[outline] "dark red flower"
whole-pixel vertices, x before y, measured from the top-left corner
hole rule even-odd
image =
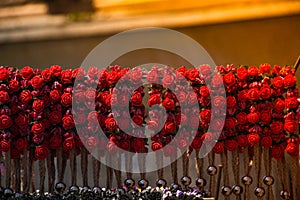
[[[153,151],[155,151],[159,150],[163,147],[161,143],[156,141],[154,142],[153,142],[151,146]]]
[[[217,142],[213,148],[214,149],[212,149],[214,153],[219,154],[221,154],[224,150],[224,146],[222,142]]]
[[[0,118],[0,130],[3,130],[11,127],[13,123],[11,118],[9,116],[5,115],[1,115]]]
[[[105,125],[108,131],[114,131],[117,127],[117,125],[115,119],[111,117],[107,118],[105,121]]]
[[[38,113],[44,110],[44,101],[40,99],[37,99],[33,101],[32,108],[34,111]]]
[[[227,102],[226,106],[227,104],[227,108],[231,109],[235,109],[237,104],[236,99],[234,96],[227,96]]]
[[[22,127],[27,126],[29,123],[29,118],[23,113],[19,113],[18,115],[14,120],[17,126]]]
[[[247,80],[248,76],[248,70],[246,68],[242,67],[240,68],[238,68],[237,71],[237,76],[240,81],[244,81]]]
[[[21,70],[21,74],[22,78],[26,79],[24,80],[29,80],[33,77],[34,73],[32,68],[28,66],[26,66]]]
[[[223,84],[223,76],[219,75],[214,75],[211,80],[211,86],[215,88],[221,87]]]
[[[60,134],[55,134],[50,138],[49,143],[49,147],[52,149],[58,149],[62,147],[62,136],[58,135]]]
[[[258,74],[258,70],[256,66],[250,66],[248,69],[248,74],[251,76],[257,76]]]
[[[187,76],[188,80],[193,81],[195,81],[197,77],[198,79],[199,77],[199,73],[197,69],[193,68],[191,69],[189,69],[186,73],[186,78]]]
[[[285,77],[284,78],[284,86],[287,87],[294,87],[296,84],[296,77],[290,74],[289,74]]]
[[[200,117],[202,121],[206,122],[210,122],[211,118],[211,110],[209,109],[204,109],[200,111]]]
[[[161,102],[161,98],[159,94],[154,94],[150,96],[148,100],[148,104],[150,107],[156,104],[160,104]]]
[[[175,103],[173,99],[167,97],[167,98],[164,99],[162,103],[163,107],[167,110],[173,110],[175,107]]]
[[[275,111],[279,112],[283,112],[285,108],[285,101],[279,98],[278,98],[274,101],[273,106]]]
[[[65,130],[67,130],[71,129],[75,127],[75,122],[74,124],[73,116],[71,115],[65,115],[62,119],[62,125]]]
[[[240,91],[238,94],[238,101],[242,102],[246,102],[248,99],[249,94],[248,96],[248,90],[245,89],[245,90]]]
[[[74,137],[69,137],[65,139],[63,145],[64,151],[70,151],[75,148],[75,141]]]
[[[235,151],[237,149],[238,145],[238,143],[234,140],[228,139],[230,140],[226,140],[225,143],[225,148],[229,151]]]
[[[132,94],[131,98],[131,102],[133,106],[141,106],[142,104],[142,102],[143,98],[141,93],[136,91]]]
[[[168,88],[172,88],[172,87],[174,83],[175,78],[174,77],[172,74],[166,74],[162,80],[163,87]]]
[[[10,142],[7,140],[2,140],[0,143],[0,151],[4,152],[8,152],[10,149]]]
[[[34,89],[39,89],[43,87],[44,86],[44,82],[43,78],[40,77],[40,76],[36,76],[31,79],[31,84]]]
[[[285,120],[284,126],[284,130],[288,131],[290,133],[294,133],[297,129],[297,122],[294,120]]]
[[[236,141],[237,139],[238,146],[245,148],[246,147],[249,145],[248,140],[248,139],[247,135],[238,135]]]
[[[49,120],[51,124],[55,124],[54,125],[62,122],[62,113],[59,111],[53,111],[49,113]]]
[[[260,70],[260,72],[261,74],[266,73],[270,73],[271,66],[269,65],[271,64],[266,64],[268,63],[264,64],[261,64],[259,68]]]
[[[134,115],[133,117],[132,115],[132,120],[136,125],[141,126],[143,125],[144,120],[142,116],[138,115]]]
[[[98,69],[96,67],[92,66],[93,67],[89,67],[88,72],[89,73],[87,73],[90,79],[96,79],[98,75]]]
[[[259,114],[260,114],[259,119],[260,117],[260,122],[261,124],[265,124],[266,125],[270,123],[272,118],[272,114],[271,111],[265,110],[261,110]]]
[[[262,138],[260,143],[263,147],[267,148],[270,148],[272,145],[272,137],[270,136],[265,136],[263,137]]]
[[[61,102],[62,106],[67,107],[72,105],[72,95],[69,93],[64,93],[61,97]]]
[[[200,95],[205,98],[209,98],[210,97],[209,88],[206,86],[201,86],[200,89]]]
[[[145,143],[144,139],[140,138],[136,138],[132,140],[132,148],[133,152],[138,152],[138,153],[142,152],[145,148]]]
[[[45,127],[43,123],[41,122],[34,122],[31,128],[32,133],[35,135],[40,135],[44,133],[45,129]]]
[[[10,92],[17,92],[20,88],[20,86],[19,81],[15,80],[10,80],[8,84],[8,85]]]
[[[224,120],[221,118],[215,118],[211,120],[211,127],[213,131],[222,131],[224,123]]]
[[[291,142],[287,144],[286,148],[286,152],[290,155],[296,157],[299,155],[299,144],[292,142]]]
[[[298,102],[296,97],[290,97],[292,98],[288,98],[285,100],[285,104],[286,108],[290,109],[294,109],[298,107]]]
[[[5,91],[0,91],[0,104],[4,104],[7,103],[8,99],[9,101],[9,96],[7,92]]]
[[[237,120],[233,117],[226,117],[226,118],[225,122],[224,127],[228,129],[232,129],[235,128]]]
[[[206,76],[211,74],[211,67],[209,65],[205,64],[204,64],[200,66],[199,65],[199,70],[202,75]]]
[[[197,150],[199,150],[201,148],[202,144],[202,139],[199,137],[195,137],[192,142],[191,144],[191,148]]]
[[[48,68],[44,69],[41,73],[41,75],[44,81],[48,82],[52,81],[52,77],[51,70]]]
[[[249,100],[254,101],[259,100],[260,95],[259,90],[258,88],[250,88],[252,89],[248,90],[248,98]]]
[[[226,99],[222,96],[216,96],[214,97],[213,98],[212,103],[214,106],[218,108],[219,107],[221,107],[225,105],[226,103]]]
[[[5,81],[9,78],[9,74],[7,69],[3,67],[0,67],[0,81]]]
[[[234,85],[235,83],[236,85],[236,79],[233,73],[229,72],[231,73],[229,73],[224,76],[224,83],[226,87],[230,87]]]
[[[255,124],[259,122],[259,114],[256,112],[252,112],[254,113],[249,113],[247,116],[248,121],[252,124]]]
[[[272,91],[270,87],[269,86],[265,86],[261,88],[259,92],[261,100],[262,99],[269,99],[271,97]]]
[[[47,158],[49,151],[47,146],[45,145],[41,145],[37,147],[36,146],[35,153],[35,159],[40,160],[45,160],[43,159]]]
[[[284,127],[282,122],[280,121],[274,121],[270,126],[271,132],[274,134],[278,134],[282,132]]]
[[[86,141],[86,145],[89,150],[91,150],[96,147],[99,143],[98,139],[94,136],[90,136]]]
[[[14,147],[20,152],[24,151],[28,146],[28,140],[25,138],[18,138],[14,143]]]
[[[59,77],[61,74],[62,68],[58,65],[54,65],[50,67],[50,69],[52,76],[57,77]]]
[[[278,76],[274,78],[273,77],[273,81],[272,84],[274,88],[282,89],[284,86],[284,82],[282,77]]]
[[[61,72],[61,79],[60,79],[62,84],[67,84],[72,82],[73,74],[72,75],[72,70],[65,70]]]
[[[272,157],[276,159],[277,160],[281,159],[283,157],[284,153],[284,146],[280,144],[278,145],[276,145],[272,146]]]
[[[243,112],[239,112],[236,116],[237,122],[238,124],[243,125],[247,124],[247,113]]]
[[[258,134],[254,133],[249,134],[247,135],[248,141],[248,143],[252,146],[254,146],[259,143],[260,138]]]
[[[19,98],[20,102],[25,104],[29,103],[32,99],[32,95],[30,91],[28,90],[24,90],[20,93]]]

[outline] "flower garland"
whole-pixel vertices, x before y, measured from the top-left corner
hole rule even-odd
[[[231,151],[235,162],[239,153],[244,153],[248,161],[253,160],[256,170],[260,170],[262,164],[258,156],[264,151],[264,160],[267,176],[271,175],[271,165],[267,166],[273,158],[278,161],[278,167],[284,165],[287,156],[298,157],[299,149],[299,136],[297,131],[299,116],[299,94],[296,84],[295,70],[289,66],[280,67],[276,65],[272,67],[268,64],[263,64],[258,67],[254,66],[241,66],[235,69],[232,65],[216,67],[214,71],[206,64],[197,68],[188,69],[181,67],[175,70],[168,68],[162,70],[155,67],[148,73],[137,67],[131,70],[117,66],[111,66],[107,69],[99,70],[95,67],[90,67],[88,71],[81,69],[70,69],[62,70],[61,66],[55,65],[43,70],[35,70],[28,66],[20,70],[9,67],[0,67],[0,149],[4,154],[6,168],[10,174],[11,159],[21,161],[20,167],[25,169],[23,177],[19,177],[24,183],[23,190],[27,192],[34,187],[30,178],[32,174],[32,160],[43,161],[47,159],[47,167],[49,175],[49,187],[53,189],[55,172],[54,157],[57,157],[58,178],[62,181],[67,157],[71,160],[72,183],[76,184],[76,156],[80,154],[88,155],[82,143],[84,143],[87,151],[91,152],[100,146],[106,151],[114,152],[117,146],[124,150],[136,153],[145,153],[150,150],[155,151],[164,148],[164,156],[173,156],[177,148],[184,150],[183,174],[188,175],[188,158],[192,150],[198,152],[205,140],[215,140],[214,133],[222,128],[221,124],[225,124],[211,155],[209,162],[213,166],[215,154],[227,155]],[[75,124],[71,110],[72,103],[78,105],[82,112],[74,114],[80,119],[77,123],[83,126],[88,126],[89,132],[96,132],[98,122],[106,135],[94,137],[88,134],[80,138],[77,133],[84,130],[74,128]],[[140,87],[131,94],[130,99],[123,93],[132,89],[124,87],[117,91],[112,92],[118,81],[127,81],[134,85],[139,85],[144,76],[149,81],[162,83]],[[175,136],[180,125],[184,129],[199,123],[198,132],[195,138],[190,138],[189,134],[184,132],[176,141],[177,147],[167,145]],[[144,133],[137,131],[131,135],[126,134],[126,130],[147,124],[151,131],[161,131],[149,140],[140,138]],[[144,96],[149,96],[148,106],[158,105],[166,110],[168,117],[164,124],[160,124],[160,110],[155,110],[148,115],[143,100]],[[218,113],[212,113],[211,104],[221,109],[221,105],[227,105],[225,122],[218,118]],[[180,77],[185,78],[193,88],[196,95],[187,94],[180,84]],[[201,113],[193,113],[193,107],[181,112],[180,105],[188,105],[198,101]],[[180,96],[175,96],[168,88],[176,81],[176,90],[181,90]],[[124,105],[129,103],[131,122],[122,111]],[[226,91],[226,100],[217,95],[223,83]],[[279,177],[283,185],[282,191],[288,190],[284,172]],[[239,165],[233,165],[235,181],[239,181]],[[198,177],[200,178],[203,160],[197,159]],[[172,167],[173,180],[177,183],[177,164]],[[81,85],[73,88],[75,79],[83,80]],[[260,171],[258,171],[257,188],[261,188],[260,179]],[[224,185],[228,184],[228,179],[225,166]],[[11,185],[10,176],[6,176],[6,185]],[[115,171],[116,177],[120,183],[120,172]],[[186,121],[186,115],[191,114],[192,120]],[[41,162],[41,172],[45,171],[45,165]],[[99,175],[100,166],[95,169],[95,173]],[[92,83],[97,83],[97,88],[91,88]],[[88,115],[83,111],[87,109],[92,110]],[[107,137],[110,141],[106,144],[103,137]],[[91,107],[96,99],[96,109]],[[207,132],[210,122],[212,132]],[[271,195],[271,186],[266,194]],[[130,157],[126,161],[130,168]],[[95,178],[94,182],[99,184],[99,179]],[[163,172],[159,171],[159,176],[163,177]],[[227,163],[227,156],[222,159]],[[145,163],[139,162],[140,168]],[[116,109],[113,114],[111,106]],[[186,146],[192,140],[190,147]],[[76,89],[75,96],[71,95]],[[87,168],[83,162],[82,166]],[[149,116],[150,120],[146,121]]]

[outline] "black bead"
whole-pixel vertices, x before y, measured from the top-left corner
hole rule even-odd
[[[189,186],[191,183],[191,178],[189,176],[185,176],[181,178],[181,182],[183,186]]]
[[[148,182],[147,180],[143,179],[139,180],[138,183],[139,188],[141,188],[143,190],[147,188],[149,183]]]
[[[135,182],[132,178],[128,178],[124,181],[124,185],[128,188],[130,188],[134,187],[135,183]]]
[[[211,176],[218,174],[217,173],[217,167],[213,165],[209,166],[207,169],[207,173]]]
[[[16,198],[21,198],[22,196],[23,195],[17,192],[14,194],[15,199]]]
[[[95,188],[94,186],[92,190],[94,194],[100,194],[102,190],[101,189],[101,188],[95,186]]]
[[[91,189],[87,186],[84,186],[81,188],[81,193],[84,194],[82,193],[86,193]]]
[[[223,186],[221,189],[221,193],[225,196],[229,196],[230,195],[232,191],[230,187],[228,186]]]
[[[4,189],[4,196],[7,197],[12,197],[13,195],[13,190],[11,188],[8,188]]]
[[[236,195],[240,195],[243,191],[243,188],[239,185],[234,185],[232,188],[232,193]]]
[[[253,181],[252,177],[245,175],[247,176],[242,177],[242,183],[245,185],[251,185]]]
[[[265,189],[261,187],[256,187],[254,191],[254,194],[258,197],[263,197],[265,193]]]
[[[165,187],[167,183],[165,179],[158,179],[156,182],[156,186],[159,187],[163,187],[164,188]]]
[[[285,200],[291,199],[290,198],[290,192],[286,190],[282,190],[280,193],[281,198]]]
[[[196,186],[199,188],[204,188],[202,187],[206,186],[207,183],[206,180],[202,178],[198,178],[197,180],[196,178]]]
[[[268,186],[270,186],[274,184],[274,178],[271,176],[265,176],[263,179],[263,183]]]
[[[170,187],[170,190],[173,192],[177,192],[175,191],[181,190],[181,186],[175,183],[172,183]]]
[[[72,185],[74,186],[70,186],[69,191],[73,193],[78,193],[79,191],[79,187],[76,185]]]
[[[119,195],[124,195],[125,194],[125,190],[123,188],[119,188],[118,187],[117,192]]]
[[[61,182],[58,182],[57,184],[56,182],[55,189],[58,193],[63,193],[66,187],[67,186],[63,183]]]

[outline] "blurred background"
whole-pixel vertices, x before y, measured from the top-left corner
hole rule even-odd
[[[55,64],[61,65],[65,68],[80,66],[83,60],[92,49],[102,41],[110,36],[125,30],[140,27],[145,27],[149,26],[171,28],[184,33],[200,43],[208,52],[218,65],[232,63],[236,65],[242,64],[249,65],[257,65],[264,63],[283,65],[293,65],[300,52],[300,0],[213,0],[191,0],[187,1],[175,0],[0,0],[0,64],[18,67],[29,65],[33,67],[45,68]],[[162,61],[175,67],[185,63],[174,55],[167,52],[158,52],[150,49],[141,51],[134,51],[120,57],[114,63],[126,66],[134,66],[146,61],[157,62]]]

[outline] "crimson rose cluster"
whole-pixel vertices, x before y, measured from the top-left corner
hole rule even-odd
[[[219,66],[214,69],[207,65],[203,65],[198,68],[189,69],[182,67],[176,69],[154,67],[149,72],[137,67],[132,70],[115,66],[99,70],[95,67],[90,67],[86,72],[83,68],[63,70],[60,66],[55,65],[43,70],[35,69],[27,66],[20,70],[9,67],[0,67],[0,148],[1,152],[10,152],[12,159],[18,158],[29,148],[34,148],[34,158],[39,161],[46,158],[50,150],[56,150],[62,148],[66,152],[73,150],[79,153],[84,144],[89,151],[100,150],[114,152],[117,146],[124,150],[138,153],[158,150],[165,146],[164,151],[165,156],[171,156],[175,148],[186,149],[191,142],[190,149],[200,150],[204,140],[218,140],[213,149],[214,153],[221,154],[224,150],[241,152],[246,148],[258,145],[272,149],[272,157],[279,160],[285,152],[293,156],[298,156],[299,149],[297,109],[300,104],[297,100],[299,93],[296,87],[295,70],[288,66],[281,67],[276,65],[272,67],[268,64],[263,64],[258,67],[252,66],[241,66],[235,69],[232,65],[224,66]],[[162,84],[151,84],[137,87],[129,97],[125,94],[133,88],[122,87],[117,90],[113,91],[118,82],[130,82],[132,87],[140,85],[144,76],[150,82],[157,82]],[[148,127],[150,131],[159,132],[148,140],[143,132],[137,128],[144,125]],[[193,94],[186,92],[185,88],[181,85],[181,81],[188,81],[194,90]],[[190,138],[188,127],[198,126],[198,131],[195,138]],[[175,136],[179,127],[183,127],[180,137],[176,137],[176,145],[167,145]],[[200,114],[193,112],[195,108],[187,106],[197,102],[200,108]],[[224,83],[227,98],[218,95]],[[158,109],[163,108],[168,115],[166,120],[160,120],[162,110]],[[227,105],[225,122],[219,113]],[[177,97],[168,87],[172,86],[181,94]],[[147,108],[155,105],[159,108],[147,114]],[[129,104],[129,119],[123,108],[125,104]],[[72,113],[72,104],[78,106],[80,112]],[[100,127],[104,131],[103,135],[90,135],[97,132]],[[221,136],[217,139],[214,134],[221,131]],[[74,88],[75,79],[81,82]],[[186,105],[189,109],[181,110],[182,105]],[[128,130],[135,130],[130,135],[126,134]],[[88,127],[88,133],[84,133],[86,129],[80,127]],[[73,115],[76,115],[76,129]],[[92,87],[93,83],[97,83],[97,88]],[[211,104],[217,109],[212,111]],[[148,101],[144,100],[144,96],[148,96]],[[87,114],[86,109],[92,110]]]

